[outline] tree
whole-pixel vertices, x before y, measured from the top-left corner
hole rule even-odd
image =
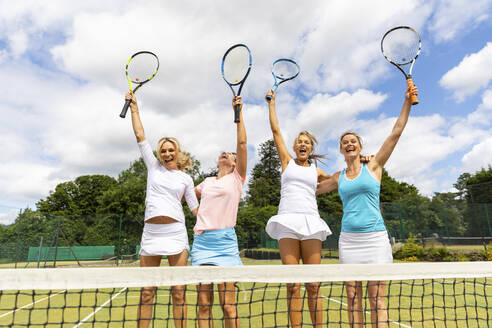
[[[271,205],[278,206],[280,199],[280,189],[281,167],[280,161],[277,152],[274,141],[271,139],[261,143],[259,152],[260,158],[259,162],[255,165],[252,171],[252,175],[248,183],[248,195],[246,199],[247,204],[257,207],[262,207]]]

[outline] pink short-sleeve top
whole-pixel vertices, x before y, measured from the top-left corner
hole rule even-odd
[[[195,234],[200,234],[204,231],[209,230],[215,230],[233,227],[236,225],[238,207],[241,197],[243,186],[245,179],[242,178],[235,168],[234,171],[220,178],[214,177],[208,177],[196,187],[197,191],[201,194],[201,199],[198,211],[196,224],[194,228]]]

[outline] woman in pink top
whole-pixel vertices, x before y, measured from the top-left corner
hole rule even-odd
[[[198,202],[195,194],[193,181],[190,176],[182,171],[191,166],[190,159],[181,153],[178,141],[174,138],[160,138],[157,148],[158,159],[154,155],[151,147],[145,136],[135,96],[130,91],[125,98],[132,100],[130,105],[132,124],[139,148],[147,168],[147,181],[145,219],[144,231],[142,235],[140,255],[140,267],[159,266],[163,255],[167,257],[170,266],[183,266],[187,265],[189,246],[184,214],[180,200],[184,197],[192,213],[196,216],[198,209]],[[137,315],[139,328],[144,328],[148,326],[152,317],[155,287],[144,287],[141,291],[140,302]],[[173,315],[175,327],[186,327],[186,317],[185,286],[172,286]]]
[[[242,116],[242,105],[241,96],[233,97],[233,105],[240,104],[240,121],[237,125],[237,144],[236,153],[222,152],[218,159],[218,176],[207,178],[195,188],[196,194],[201,200],[194,229],[195,234],[191,254],[191,265],[238,266],[242,265],[239,255],[237,238],[234,228],[236,224],[237,213],[247,169],[247,147],[246,132]],[[218,284],[219,298],[224,314],[226,327],[240,327],[237,311],[235,295],[235,286],[233,282]],[[202,284],[197,287],[199,304],[198,321],[199,327],[214,327],[211,308],[213,303],[213,284]]]

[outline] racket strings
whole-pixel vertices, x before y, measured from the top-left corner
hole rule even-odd
[[[250,52],[246,47],[242,46],[238,46],[229,51],[224,59],[223,64],[223,75],[225,80],[229,83],[234,85],[240,83],[247,75],[249,70],[250,64]]]
[[[158,60],[156,56],[150,53],[142,53],[133,57],[130,61],[128,65],[127,72],[128,76],[132,82],[137,83],[141,83],[146,81],[152,78],[158,68],[159,64]]]
[[[404,28],[400,28],[392,31],[387,34],[382,41],[382,46],[383,54],[391,61],[399,65],[409,64],[419,54],[420,48],[420,39],[417,33],[410,29]]]
[[[298,66],[294,63],[290,61],[283,60],[276,62],[273,66],[273,67],[272,71],[276,77],[283,79],[289,79],[294,77],[299,73],[299,69]]]

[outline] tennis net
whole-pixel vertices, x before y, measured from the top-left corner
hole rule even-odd
[[[239,322],[242,327],[290,327],[297,323],[303,327],[351,327],[350,322],[371,328],[371,320],[380,327],[492,327],[492,262],[458,262],[454,263],[401,263],[382,265],[340,265],[336,264],[287,266],[277,265],[255,265],[236,267],[83,268],[47,269],[0,269],[0,327],[136,327],[147,322],[150,327],[196,327],[200,324],[209,327],[222,327]],[[214,287],[214,300],[208,299],[210,286]],[[361,290],[351,281],[363,281]],[[158,286],[153,297],[147,292],[155,290],[148,286]],[[217,292],[219,285],[223,293]],[[176,298],[173,306],[173,293]]]

